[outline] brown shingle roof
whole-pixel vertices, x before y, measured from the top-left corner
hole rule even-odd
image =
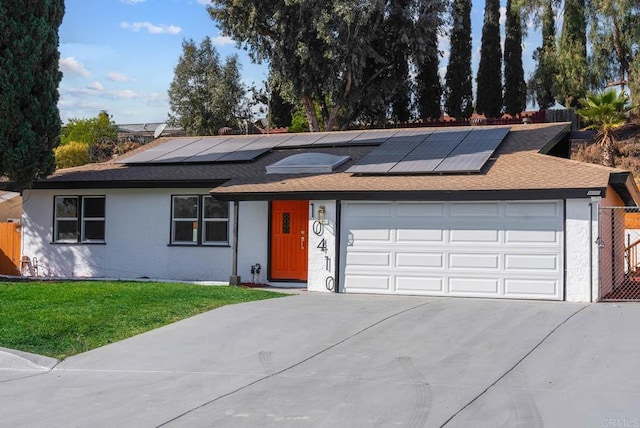
[[[391,193],[408,192],[446,193],[457,192],[484,193],[488,192],[547,191],[566,189],[606,189],[612,173],[619,173],[624,171],[551,156],[539,152],[551,142],[556,142],[567,134],[567,124],[512,125],[511,132],[479,174],[412,175],[386,175],[382,176],[358,175],[344,172],[375,147],[369,146],[334,147],[273,150],[252,162],[240,163],[189,164],[177,165],[126,165],[112,162],[88,165],[59,171],[47,179],[36,183],[35,188],[112,187],[180,187],[199,183],[213,187],[212,194],[224,199],[269,198],[284,194],[294,195],[325,194]],[[352,160],[341,166],[333,174],[297,175],[266,175],[264,167],[293,154],[311,151],[351,156]],[[163,142],[162,140],[137,150],[142,151]]]

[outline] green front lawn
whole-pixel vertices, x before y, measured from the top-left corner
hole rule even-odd
[[[207,286],[177,283],[101,281],[65,282],[0,282],[0,346],[53,357],[59,359],[95,348],[225,305],[283,296],[282,294],[267,291],[225,286]]]

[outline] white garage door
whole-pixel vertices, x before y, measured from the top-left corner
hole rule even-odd
[[[560,300],[563,296],[563,201],[507,201],[496,202],[344,202],[342,212],[341,291],[346,292],[465,296],[478,297],[544,299]]]

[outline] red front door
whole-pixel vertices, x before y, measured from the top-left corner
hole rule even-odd
[[[308,236],[308,201],[272,201],[271,206],[271,234],[270,271],[272,280],[297,280],[306,281],[308,260],[307,250]]]

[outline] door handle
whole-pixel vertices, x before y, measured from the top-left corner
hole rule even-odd
[[[304,242],[305,244],[305,237],[303,236],[301,236],[301,249],[305,249]]]

